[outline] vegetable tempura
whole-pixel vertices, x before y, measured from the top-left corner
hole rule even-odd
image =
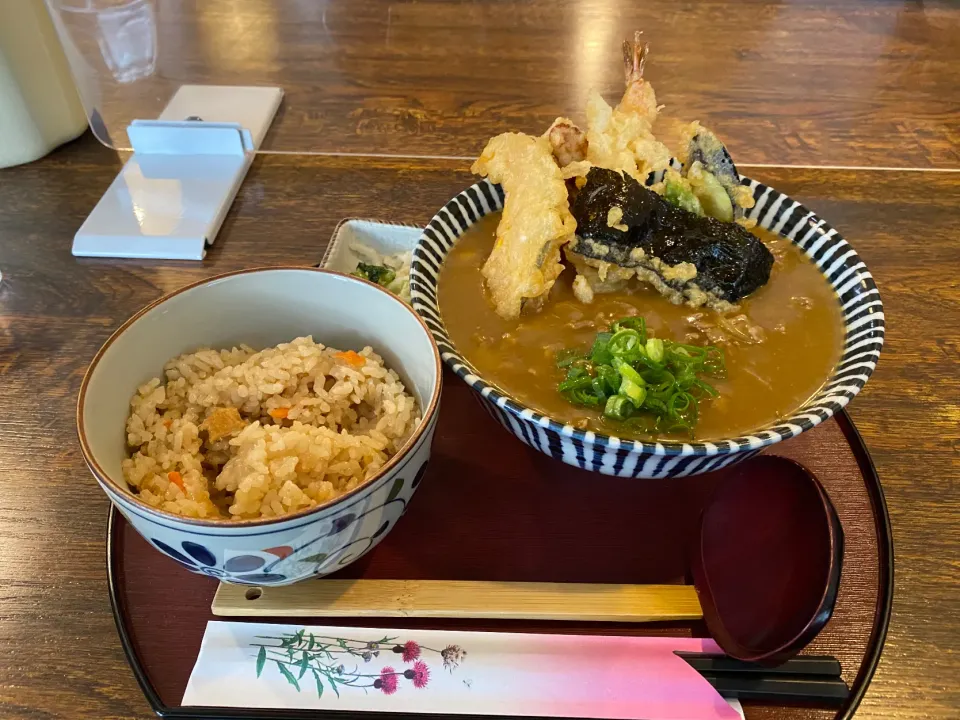
[[[471,170],[503,186],[505,193],[505,204],[494,247],[481,271],[498,314],[506,319],[518,317],[522,309],[531,307],[538,308],[546,297],[563,267],[560,261],[560,247],[572,239],[577,225],[569,210],[566,186],[560,169],[553,158],[551,144],[546,137],[536,138],[519,133],[505,133],[491,139]]]

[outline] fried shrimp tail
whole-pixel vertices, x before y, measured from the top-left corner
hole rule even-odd
[[[560,168],[554,159],[551,141],[546,135],[538,138],[519,133],[505,133],[491,139],[472,168],[473,173],[485,176],[502,186],[505,192],[505,202],[493,250],[482,268],[482,274],[497,313],[507,319],[519,317],[521,310],[539,309],[563,268],[560,258],[560,248],[573,238],[577,225],[570,212],[566,186]]]
[[[625,112],[629,112],[648,122],[651,128],[656,119],[659,111],[653,87],[643,77],[644,68],[649,51],[649,44],[641,42],[642,33],[636,30],[633,41],[624,41],[622,46],[625,74],[626,89],[617,109]]]
[[[587,135],[587,159],[592,165],[626,172],[643,184],[649,173],[665,169],[670,165],[671,154],[667,147],[653,136],[653,126],[659,111],[653,87],[643,77],[644,66],[649,52],[648,46],[640,41],[641,34],[637,32],[633,42],[625,41],[623,47],[625,78],[626,84],[625,91],[616,109],[612,107],[595,91],[588,100],[586,111],[588,123]]]

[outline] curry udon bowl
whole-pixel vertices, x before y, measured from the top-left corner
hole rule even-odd
[[[869,271],[852,247],[832,228],[812,212],[783,193],[745,177],[741,183],[750,188],[757,204],[747,214],[759,227],[789,240],[811,261],[833,291],[831,295],[840,306],[836,316],[843,327],[839,359],[830,373],[825,372],[818,390],[786,418],[739,436],[702,441],[662,440],[633,440],[575,427],[530,407],[477,370],[451,339],[437,289],[445,260],[467,230],[483,217],[502,210],[504,197],[501,187],[483,179],[449,201],[428,224],[414,249],[410,277],[412,304],[430,328],[445,364],[475,391],[482,405],[499,424],[527,445],[555,459],[583,469],[615,476],[651,478],[681,477],[708,472],[741,462],[763,449],[811,429],[838,412],[856,396],[876,367],[884,337],[884,316],[880,296]]]
[[[438,414],[442,368],[437,349],[421,319],[404,302],[372,283],[329,271],[293,267],[256,269],[219,276],[182,288],[152,303],[124,323],[94,357],[80,389],[77,423],[82,455],[99,485],[122,515],[153,547],[190,570],[230,583],[277,586],[335,572],[364,555],[386,536],[409,504],[427,465]],[[420,406],[421,422],[397,452],[373,476],[325,503],[280,517],[244,520],[188,518],[147,504],[129,489],[121,465],[127,454],[125,427],[132,396],[141,384],[161,374],[167,360],[200,348],[269,347],[311,334],[318,343],[345,350],[371,346],[398,375]]]

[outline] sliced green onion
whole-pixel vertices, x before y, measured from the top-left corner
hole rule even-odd
[[[700,347],[688,344],[672,343],[671,346],[671,351],[679,356],[688,357],[701,357],[705,355],[708,348]]]
[[[668,371],[663,370],[658,373],[657,381],[649,383],[653,386],[654,390],[659,392],[672,390],[677,382],[676,377]]]
[[[616,332],[611,338],[607,347],[609,352],[613,357],[628,362],[633,362],[637,360],[643,352],[643,345],[640,335],[636,330],[628,329],[624,329]]]
[[[661,418],[661,428],[663,432],[692,432],[694,425],[695,424],[681,418],[673,419],[668,418],[665,420]]]
[[[611,330],[615,333],[625,329],[630,329],[635,331],[640,335],[641,343],[645,343],[647,338],[645,319],[642,317],[631,317],[618,320],[611,324]]]
[[[579,351],[572,349],[564,349],[556,353],[555,359],[556,367],[562,369],[567,368],[575,362],[583,357]]]
[[[644,404],[646,409],[653,411],[660,416],[665,416],[669,414],[669,408],[666,403],[659,399],[648,396]]]
[[[613,364],[613,367],[620,375],[624,380],[629,380],[641,387],[647,383],[642,376],[628,363],[615,356]]]
[[[699,379],[695,381],[695,386],[711,397],[719,397],[719,393],[713,386],[706,382]]]
[[[589,356],[591,361],[598,364],[610,364],[613,357],[609,350],[609,342],[613,336],[613,332],[602,332],[597,335]]]
[[[624,420],[633,412],[633,406],[630,400],[623,396],[619,395],[615,395],[608,398],[605,404],[604,411],[604,416],[611,419],[618,420]]]
[[[558,385],[558,391],[562,393],[570,392],[571,391],[591,387],[592,383],[592,378],[586,374],[575,377],[566,379]]]
[[[699,401],[719,396],[716,389],[700,376],[721,377],[725,376],[725,358],[721,349],[711,346],[700,346],[647,337],[645,320],[638,316],[612,322],[609,332],[598,333],[588,356],[574,350],[557,353],[557,367],[566,370],[566,377],[558,385],[558,389],[570,403],[587,407],[603,407],[603,421],[620,422],[629,419],[628,426],[648,433],[684,432],[692,435],[699,416]]]
[[[597,373],[593,380],[593,387],[595,392],[599,395],[607,396],[617,394],[620,384],[620,376],[618,372],[611,367],[606,365],[597,366]]]
[[[723,349],[718,347],[711,346],[706,348],[707,352],[705,356],[704,373],[716,377],[725,377],[726,373],[725,357]]]
[[[641,407],[647,394],[645,387],[639,385],[624,377],[619,388],[619,394],[628,397],[636,407]]]
[[[653,361],[657,363],[662,363],[664,360],[664,342],[662,339],[654,338],[650,338],[646,340],[645,349],[647,356]]]
[[[583,388],[578,388],[567,394],[567,397],[575,404],[590,407],[599,407],[604,401],[591,391]]]
[[[678,392],[672,396],[668,405],[671,412],[679,415],[688,410],[691,404],[696,402],[696,401],[691,394],[683,392]]]

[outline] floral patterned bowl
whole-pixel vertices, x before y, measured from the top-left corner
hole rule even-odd
[[[447,333],[437,298],[437,284],[444,259],[466,230],[483,216],[503,209],[504,190],[486,179],[464,190],[448,202],[427,225],[413,252],[410,276],[411,301],[415,310],[425,318],[446,364],[475,391],[486,411],[511,434],[536,450],[571,465],[599,473],[621,477],[666,478],[695,475],[733,465],[757,454],[760,450],[811,429],[845,407],[865,385],[875,368],[883,345],[885,324],[882,302],[870,272],[855,251],[836,230],[794,199],[748,177],[740,180],[752,193],[756,204],[747,214],[761,227],[790,240],[812,260],[840,298],[846,340],[840,360],[820,391],[792,416],[749,435],[710,442],[633,441],[575,428],[540,413],[483,379],[469,361],[460,354]]]
[[[125,322],[97,353],[80,387],[77,420],[82,455],[98,483],[129,522],[151,545],[190,570],[228,582],[257,585],[282,585],[340,570],[374,547],[400,518],[425,472],[436,423],[441,387],[441,365],[438,351],[424,323],[406,304],[376,285],[338,273],[309,268],[265,268],[231,273],[190,285],[158,300]],[[146,505],[128,490],[120,465],[126,455],[125,428],[130,398],[140,384],[158,375],[167,359],[202,346],[222,347],[244,343],[256,347],[270,346],[308,334],[333,347],[358,348],[369,343],[402,378],[423,409],[422,423],[403,448],[371,480],[326,504],[278,519],[237,521],[189,519]]]

